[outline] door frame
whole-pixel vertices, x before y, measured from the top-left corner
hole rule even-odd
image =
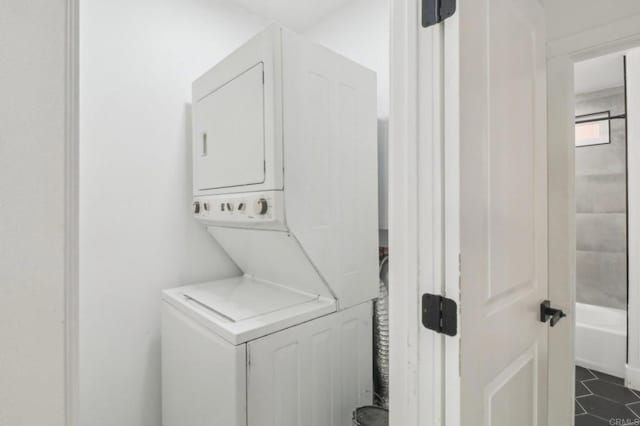
[[[419,324],[419,294],[429,290],[454,292],[456,287],[442,277],[452,262],[445,262],[442,250],[422,250],[428,237],[436,237],[436,248],[456,228],[445,228],[437,212],[455,212],[455,195],[446,206],[438,191],[444,190],[436,179],[444,165],[441,157],[433,156],[428,159],[419,156],[419,146],[441,153],[445,123],[441,114],[444,108],[457,108],[455,101],[444,106],[445,90],[456,99],[457,87],[449,87],[440,92],[435,87],[442,87],[443,53],[438,49],[440,37],[446,32],[446,22],[438,31],[422,30],[417,23],[420,6],[416,0],[391,0],[391,85],[389,185],[390,254],[390,282],[397,283],[390,288],[391,357],[390,362],[390,420],[392,426],[444,425],[459,426],[459,374],[456,365],[444,361],[458,358],[459,338],[446,341],[438,337],[421,342],[421,335],[426,335]],[[575,307],[575,232],[573,64],[577,61],[633,47],[640,43],[640,16],[633,16],[600,27],[549,42],[547,46],[548,136],[549,296],[553,303],[572,315]],[[561,322],[549,336],[549,426],[574,424],[574,348],[565,342],[574,342],[575,317],[571,315],[572,320]],[[432,220],[428,230],[421,229],[418,211]],[[450,155],[445,169],[448,177],[456,176],[453,161]],[[449,33],[447,48],[455,47],[457,42]],[[437,408],[426,418],[421,407]],[[440,278],[438,286],[425,278]],[[424,134],[425,125],[432,126],[433,131]],[[420,170],[433,171],[428,179]],[[456,127],[446,122],[448,132]],[[423,213],[420,209],[430,204],[430,209]],[[449,64],[455,73],[457,64]],[[429,80],[434,85],[425,88]]]
[[[391,0],[389,159],[389,186],[390,310],[390,426],[460,426],[459,337],[444,336],[424,329],[420,321],[421,295],[425,293],[440,294],[459,302],[459,195],[458,125],[457,121],[458,93],[457,81],[458,65],[457,55],[444,55],[444,49],[458,49],[457,14],[442,23],[425,29],[420,26],[421,0]]]
[[[637,118],[640,114],[640,64],[640,47],[636,47],[627,51],[625,65],[626,107],[627,120],[627,192],[628,210],[627,249],[628,259],[635,260],[628,263],[628,334],[627,362],[625,380],[625,386],[640,390],[640,270],[637,266],[637,260],[640,255],[640,237],[638,231],[640,224],[640,181],[640,129]]]
[[[549,335],[549,426],[562,426],[573,423],[575,406],[573,402],[575,375],[574,344],[567,349],[566,342],[575,342],[576,263],[575,232],[575,157],[574,126],[575,115],[574,100],[574,66],[576,62],[615,52],[623,51],[640,44],[640,14],[573,35],[548,42],[547,49],[548,128],[549,212],[549,299],[570,314],[570,321],[561,322]]]
[[[65,426],[79,426],[79,420],[79,228],[79,18],[79,0],[66,0],[65,63],[65,104],[64,201],[65,208],[64,217],[64,311],[65,325],[64,332]]]
[[[417,17],[419,8],[417,0],[392,0],[390,4],[390,98],[389,131],[389,283],[400,283],[389,287],[390,364],[389,405],[391,426],[419,426],[419,385],[420,381],[419,342],[418,264],[417,209],[417,168],[416,153],[417,149],[418,25]],[[434,395],[422,398],[426,405],[435,406]]]

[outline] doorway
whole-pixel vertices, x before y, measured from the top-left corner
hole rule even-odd
[[[625,368],[627,359],[628,263],[628,204],[626,80],[624,52],[618,52],[574,63],[575,147],[576,281],[575,330],[576,394],[576,425],[606,423],[623,420],[623,424],[639,420],[640,396],[633,390],[625,386]]]

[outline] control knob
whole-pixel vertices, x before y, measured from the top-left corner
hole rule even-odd
[[[258,200],[257,199],[255,206],[255,213],[259,215],[263,215],[267,213],[268,209],[268,203],[266,199],[262,198]]]
[[[194,201],[192,205],[193,207],[194,214],[199,214],[200,212],[200,202],[196,201]]]

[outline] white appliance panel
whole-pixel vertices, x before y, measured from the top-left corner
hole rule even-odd
[[[336,304],[334,299],[304,293],[272,283],[256,279],[248,275],[216,281],[174,288],[163,291],[163,301],[176,309],[189,318],[233,345],[238,345],[304,322],[335,312]]]
[[[283,30],[283,72],[285,156],[285,209],[288,228],[295,236],[337,296],[340,308],[352,306],[376,297],[378,292],[378,206],[376,82],[375,73],[321,46],[313,44],[293,33]]]
[[[207,224],[222,226],[259,228],[264,229],[276,229],[286,231],[284,212],[283,191],[274,191],[246,192],[203,196],[194,201],[194,216],[199,220]]]
[[[349,60],[275,25],[260,33],[193,83],[194,123],[194,212],[243,272],[243,276],[163,291],[163,389],[165,426],[300,426],[350,426],[352,410],[372,402],[372,356],[371,299],[377,295],[377,166],[375,74]]]
[[[289,307],[309,302],[317,298],[317,296],[292,291],[282,286],[263,281],[257,280],[244,276],[239,279],[231,279],[191,286],[183,291],[183,295],[189,299],[217,313],[234,322],[242,321]]]
[[[307,293],[331,299],[337,299],[318,269],[311,261],[293,234],[288,232],[219,227],[208,227],[209,231],[222,246],[238,266],[245,274],[278,284]]]
[[[196,190],[204,190],[242,186],[262,183],[265,179],[265,144],[263,63],[258,63],[197,102],[194,107],[195,123],[195,167],[196,173],[195,178]]]
[[[246,345],[234,346],[175,309],[167,303],[162,303],[162,398],[163,426],[211,426],[215,425],[234,426],[246,426]]]
[[[194,182],[193,193],[195,197],[246,192],[283,190],[282,123],[281,57],[281,39],[279,27],[274,25],[257,35],[193,82],[193,148]],[[254,72],[253,77],[249,83],[256,89],[250,93],[257,99],[258,82],[262,84],[263,116],[264,147],[262,147],[263,163],[256,169],[258,162],[255,157],[248,163],[253,163],[251,171],[252,175],[241,180],[233,182],[225,176],[222,183],[214,181],[203,184],[198,183],[200,173],[201,135],[197,133],[199,118],[197,114],[198,103],[212,93],[248,71]],[[231,109],[224,113],[233,120],[240,120],[248,123],[249,117],[243,109],[235,108],[238,115],[233,118]],[[263,79],[259,78],[257,67],[263,69]],[[248,180],[260,182],[246,184]],[[252,130],[258,132],[259,125]],[[222,184],[231,186],[218,187]],[[242,168],[248,167],[243,163]],[[236,100],[231,99],[232,104]],[[240,129],[243,133],[246,129]],[[206,172],[201,172],[206,176]]]
[[[194,187],[194,215],[210,227],[212,233],[244,273],[304,291],[335,298],[342,309],[376,298],[378,290],[377,269],[378,247],[376,78],[375,73],[329,50],[274,24],[250,41],[194,82],[194,99],[204,96],[248,63],[265,62],[265,126],[274,130],[266,132],[265,157],[266,179],[279,176],[284,178],[282,189],[265,190],[258,184],[242,185],[211,190]],[[265,214],[249,214],[263,193],[270,196]],[[222,203],[244,207],[243,212],[222,210]],[[260,230],[253,234],[239,232],[238,227]],[[268,163],[270,158],[280,158],[281,170],[276,162]],[[285,231],[287,238],[283,238],[282,232],[267,232],[267,230]],[[196,169],[207,166],[196,162]],[[196,176],[207,172],[195,171]]]
[[[276,425],[281,426],[352,426],[352,411],[359,406],[372,404],[372,341],[371,302],[355,306],[346,310],[247,343],[248,364],[248,426]]]

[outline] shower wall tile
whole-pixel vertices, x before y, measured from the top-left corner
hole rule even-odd
[[[626,269],[626,253],[611,253],[578,251],[576,255],[577,273],[576,279],[577,285],[577,302],[621,309],[626,309],[627,298],[626,293],[626,284],[627,280]]]
[[[575,150],[576,196],[577,298],[579,302],[621,309],[626,309],[627,289],[626,246],[626,175],[625,124],[624,120],[611,120],[610,125],[611,143],[603,145],[580,147]],[[614,115],[623,114],[625,110],[623,87],[579,96],[576,100],[576,115],[581,115],[607,111]]]
[[[626,216],[624,213],[618,214],[579,214],[576,215],[576,224],[577,250],[584,251],[590,251],[612,253],[626,253]]]
[[[595,145],[591,146],[577,147],[575,151],[575,170],[577,176],[586,175],[615,174],[625,173],[626,167],[626,155],[624,147],[620,147],[609,144]]]
[[[626,213],[626,176],[623,172],[614,174],[580,175],[576,176],[576,211],[578,214],[583,213]]]
[[[576,96],[575,105],[575,110],[576,116],[589,114],[609,110],[612,115],[624,114],[625,110],[624,94],[624,86],[597,91]]]

